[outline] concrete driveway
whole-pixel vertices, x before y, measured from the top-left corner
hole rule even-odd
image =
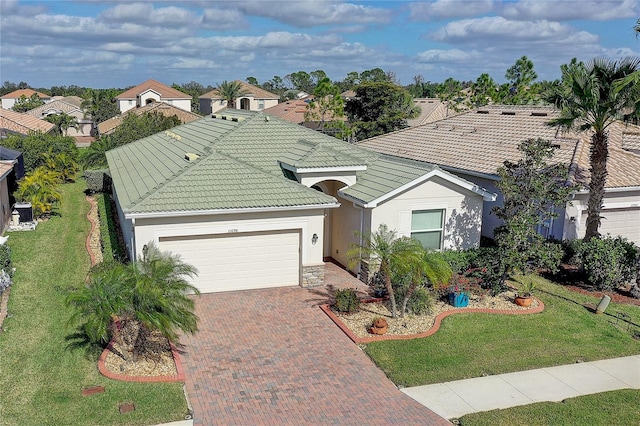
[[[185,352],[183,356],[187,392],[194,411],[195,425],[293,425],[326,424],[380,425],[396,424],[407,425],[440,425],[451,424],[397,389],[361,350],[346,337],[317,306],[327,301],[326,288],[310,290],[297,287],[208,294],[199,297],[196,302],[200,331],[194,336],[182,337]]]

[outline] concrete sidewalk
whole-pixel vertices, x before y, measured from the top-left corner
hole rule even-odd
[[[640,355],[538,369],[415,387],[403,388],[403,392],[441,416],[447,419],[457,418],[470,413],[499,409],[545,401],[559,401],[578,396],[628,388],[640,389]]]

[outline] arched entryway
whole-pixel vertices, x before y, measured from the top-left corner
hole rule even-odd
[[[246,110],[250,110],[250,99],[246,98],[242,98],[241,100],[240,98],[240,109]]]

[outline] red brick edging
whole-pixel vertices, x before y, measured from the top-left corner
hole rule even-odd
[[[439,330],[442,320],[448,316],[460,313],[481,313],[500,314],[519,315],[534,314],[544,311],[544,304],[540,299],[533,297],[538,302],[538,306],[530,309],[522,310],[501,310],[481,308],[455,308],[441,313],[436,316],[433,326],[428,330],[419,334],[405,335],[379,335],[362,338],[355,335],[333,312],[327,303],[319,306],[329,317],[354,343],[359,344],[369,343],[378,341],[393,340],[405,340],[426,337],[433,335]],[[379,301],[377,300],[364,300],[365,303]]]
[[[98,361],[98,368],[101,374],[110,379],[131,382],[141,382],[145,383],[156,382],[184,382],[185,378],[184,370],[177,350],[174,345],[170,343],[171,350],[176,368],[177,374],[173,375],[157,376],[134,376],[116,373],[108,370],[105,364],[106,357],[111,350],[113,344],[113,340],[102,353]]]

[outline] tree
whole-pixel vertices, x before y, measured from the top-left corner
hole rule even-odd
[[[419,108],[414,105],[411,95],[404,89],[392,83],[384,82],[361,83],[356,89],[356,96],[346,102],[345,110],[351,125],[355,128],[356,138],[360,140],[408,127],[407,119],[418,117]]]
[[[254,86],[259,86],[259,84],[257,78],[250,76],[251,77],[247,77],[245,81],[249,84],[253,85]]]
[[[315,85],[312,80],[312,76],[304,71],[300,71],[289,74],[284,78],[290,81],[291,85],[294,89],[308,93],[312,93],[314,89]]]
[[[533,62],[523,55],[515,64],[506,71],[505,76],[509,81],[509,94],[503,101],[504,103],[521,105],[531,103],[535,98],[535,94],[531,87],[532,82],[537,79],[537,75],[535,71]]]
[[[45,162],[45,167],[57,174],[62,182],[71,182],[75,181],[76,176],[78,169],[78,164],[70,154],[64,152],[55,154],[49,152],[43,155]]]
[[[350,268],[359,262],[368,261],[370,268],[375,262],[379,267],[379,271],[382,275],[392,308],[392,318],[397,317],[397,306],[392,284],[392,269],[396,269],[406,271],[411,269],[411,265],[419,263],[423,253],[423,249],[419,242],[413,239],[407,238],[397,238],[397,232],[390,230],[384,224],[379,227],[377,231],[367,235],[361,235],[362,239],[362,245],[353,244],[348,251],[347,255],[349,260]]]
[[[57,114],[53,114],[48,116],[44,118],[44,120],[55,125],[56,127],[56,134],[66,136],[69,128],[79,129],[78,119],[74,116],[69,115],[63,112]]]
[[[222,98],[227,101],[228,108],[236,108],[236,99],[246,94],[241,83],[236,81],[229,82],[225,80],[220,84],[219,84],[217,88]]]
[[[183,84],[172,84],[172,88],[183,92],[188,94],[192,96],[191,103],[191,110],[196,113],[200,113],[199,106],[199,97],[213,88],[206,88],[201,84],[195,81],[191,81],[191,82]]]
[[[78,155],[78,149],[75,144],[75,140],[71,137],[38,133],[34,133],[26,136],[20,135],[13,135],[8,137],[2,141],[2,146],[18,151],[22,152],[24,161],[25,173],[30,173],[41,166],[46,166],[46,159],[43,154],[47,153],[53,156],[63,153],[67,154],[73,161],[77,161]]]
[[[121,334],[115,336],[121,338],[120,344],[124,347],[125,339],[131,342],[133,361],[145,350],[146,338],[151,331],[158,331],[171,342],[178,342],[178,331],[192,334],[196,332],[198,318],[194,311],[194,301],[187,296],[191,293],[199,294],[198,289],[187,281],[198,272],[193,266],[182,261],[178,255],[160,251],[152,242],[143,247],[143,252],[136,262],[126,265],[117,265],[92,275],[90,284],[69,295],[66,300],[68,305],[75,307],[77,311],[73,318],[82,320],[81,329],[95,341],[104,343],[113,336],[117,329],[114,322],[119,322]]]
[[[369,82],[379,82],[394,83],[389,79],[389,75],[380,68],[372,68],[374,69],[364,71],[360,73],[360,78],[359,76],[360,83]]]
[[[461,105],[464,98],[462,91],[462,86],[461,82],[450,77],[445,80],[439,87],[437,91],[439,99],[447,106],[447,116],[450,108],[456,112],[461,111]]]
[[[414,83],[408,86],[407,89],[412,95],[415,98],[432,98],[437,96],[437,89],[438,85],[430,82],[425,82],[423,75],[416,75],[413,77]]]
[[[540,139],[529,139],[518,145],[524,156],[516,163],[505,161],[503,166],[498,169],[499,180],[497,185],[503,195],[503,206],[493,208],[493,213],[505,223],[496,230],[495,237],[498,249],[501,278],[501,285],[513,270],[527,271],[531,265],[556,269],[560,261],[562,253],[559,248],[555,249],[536,229],[550,219],[556,217],[555,208],[566,206],[577,186],[569,182],[569,166],[561,163],[547,164],[553,157],[555,148],[551,141]]]
[[[326,121],[330,119],[332,127],[340,127],[344,124],[341,119],[344,115],[344,101],[341,95],[338,87],[333,84],[329,78],[326,77],[319,81],[314,91],[315,98],[307,104],[307,109],[305,113],[305,121],[320,121],[317,130],[324,131]]]
[[[485,106],[495,99],[497,91],[497,85],[488,73],[482,73],[471,86],[471,96],[469,100],[469,107],[474,108]]]
[[[109,167],[106,158],[106,152],[117,147],[115,144],[117,139],[107,136],[106,137],[102,137],[92,143],[84,150],[80,152],[80,157],[79,161],[84,169],[96,169]]]
[[[24,95],[21,95],[16,101],[12,109],[17,112],[25,112],[43,105],[46,103],[35,93],[28,98]]]
[[[115,89],[88,89],[83,97],[84,101],[82,102],[81,106],[88,116],[97,124],[116,116],[120,113],[115,98],[119,92]]]
[[[590,177],[585,238],[587,240],[598,236],[601,219],[600,214],[602,207],[607,176],[608,138],[607,128],[617,120],[629,121],[640,117],[640,99],[638,86],[633,84],[620,86],[615,83],[623,80],[638,71],[640,62],[639,58],[628,58],[618,61],[612,61],[605,59],[595,59],[586,65],[577,65],[562,68],[562,83],[548,96],[548,100],[554,104],[561,110],[560,117],[551,121],[549,125],[591,132],[590,159]]]
[[[18,182],[18,189],[15,194],[16,198],[21,201],[31,203],[34,217],[38,218],[51,212],[54,205],[61,202],[62,196],[59,190],[60,177],[58,173],[43,166],[37,168],[27,175]]]

